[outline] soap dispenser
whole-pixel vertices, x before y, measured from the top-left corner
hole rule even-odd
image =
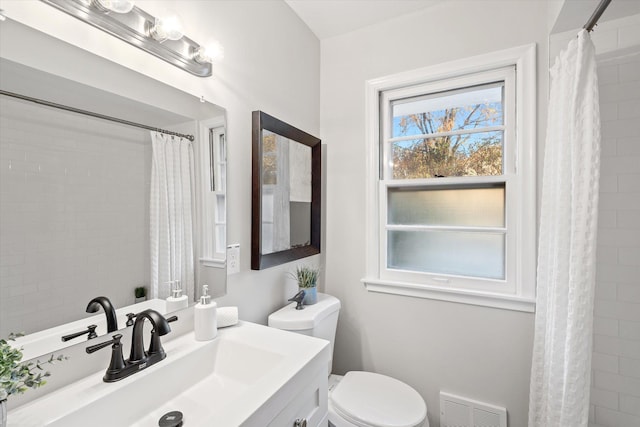
[[[194,309],[194,327],[195,339],[198,341],[206,341],[215,338],[217,334],[217,304],[210,301],[211,297],[208,294],[208,285],[203,285],[203,292],[199,302]]]
[[[171,296],[168,297],[166,301],[166,312],[169,313],[188,307],[188,299],[187,295],[182,295],[181,280],[176,280],[172,282],[168,282],[172,287],[171,292]]]

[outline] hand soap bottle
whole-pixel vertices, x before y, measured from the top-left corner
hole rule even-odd
[[[217,305],[215,302],[211,302],[208,293],[208,286],[203,284],[203,293],[198,304],[194,308],[194,327],[195,339],[198,341],[206,341],[215,338],[217,334]]]
[[[173,284],[171,291],[171,296],[168,297],[166,301],[166,312],[169,313],[188,307],[188,299],[187,295],[182,295],[182,291],[180,279],[173,282],[167,282],[171,285]]]

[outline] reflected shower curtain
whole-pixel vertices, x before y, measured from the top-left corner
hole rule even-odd
[[[551,70],[551,84],[545,153],[538,255],[536,317],[530,393],[529,427],[562,427],[587,426],[588,420],[592,341],[600,147],[600,126],[595,51],[588,32],[583,29],[559,56]]]
[[[180,280],[182,288],[185,294],[194,287],[193,211],[194,183],[194,159],[192,143],[186,139],[151,131],[152,145],[152,170],[150,195],[151,295],[156,298],[167,298],[170,294],[169,281]]]
[[[290,140],[280,135],[276,134],[277,168],[277,181],[273,191],[274,196],[273,205],[273,252],[277,252],[290,249],[291,245],[290,240],[290,164],[289,154]]]

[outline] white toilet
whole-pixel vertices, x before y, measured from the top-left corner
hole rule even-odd
[[[403,382],[387,376],[368,372],[352,371],[343,376],[331,375],[333,347],[341,302],[333,296],[318,293],[318,303],[306,306],[303,310],[295,310],[296,303],[290,304],[271,314],[268,319],[268,326],[295,332],[328,340],[331,344],[331,354],[328,367],[329,381],[329,394],[328,402],[330,427],[428,427],[427,410],[424,400],[415,390]]]

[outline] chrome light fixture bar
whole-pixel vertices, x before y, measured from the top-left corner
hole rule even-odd
[[[157,32],[155,26],[159,19],[135,6],[128,12],[122,13],[107,9],[103,5],[111,3],[103,0],[40,0],[116,37],[192,74],[201,77],[208,77],[212,75],[212,65],[209,59],[197,54],[202,51],[202,46],[187,37],[183,36],[177,40],[156,37]]]

